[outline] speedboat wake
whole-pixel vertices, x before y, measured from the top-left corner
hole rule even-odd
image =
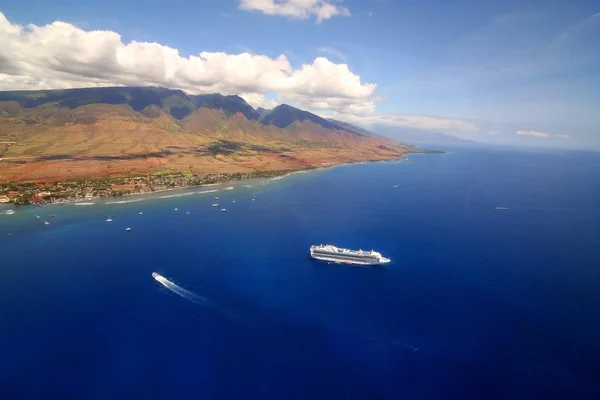
[[[152,277],[163,286],[174,293],[194,303],[208,307],[217,308],[217,304],[210,300],[196,294],[179,286],[161,275],[153,271]]]

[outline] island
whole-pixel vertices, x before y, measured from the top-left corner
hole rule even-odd
[[[323,118],[315,114],[283,104],[271,110],[255,109],[239,96],[227,96],[219,94],[189,95],[182,91],[155,87],[104,87],[79,89],[28,91],[0,91],[0,203],[22,204],[89,200],[97,197],[144,193],[193,186],[207,185],[242,179],[275,177],[297,171],[365,161],[397,160],[408,154],[424,151],[342,121]]]

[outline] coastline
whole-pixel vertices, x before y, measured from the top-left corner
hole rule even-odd
[[[361,161],[347,162],[326,166],[303,168],[292,170],[279,170],[267,171],[275,174],[271,177],[263,178],[267,181],[279,180],[297,173],[305,173],[315,171],[331,169],[337,167],[347,166],[368,163],[398,162],[406,160],[405,156],[412,154],[436,154],[433,152],[414,152],[403,154],[400,158],[385,160],[365,160]],[[229,183],[249,181],[259,179],[259,177],[252,178],[246,178],[234,180],[227,180],[217,183],[198,185],[192,185],[169,188],[160,189],[149,192],[137,193],[130,193],[124,194],[118,197],[125,197],[147,195],[158,193],[170,192],[178,190],[197,188],[211,187],[229,184]],[[69,204],[78,203],[78,201],[64,201],[66,202],[52,203],[53,204]],[[104,196],[99,196],[92,199],[93,200],[108,198]]]
[[[269,175],[263,177],[259,176],[239,179],[227,179],[220,182],[210,183],[198,185],[188,185],[165,188],[143,192],[125,193],[114,196],[93,196],[78,198],[73,200],[63,199],[57,201],[40,203],[24,204],[4,203],[0,205],[1,206],[5,205],[19,207],[24,206],[39,207],[43,207],[51,205],[64,205],[68,204],[77,205],[93,205],[93,202],[100,199],[114,199],[112,202],[116,203],[140,201],[144,199],[136,200],[127,200],[127,198],[164,193],[187,189],[198,188],[207,188],[229,184],[235,182],[241,182],[259,179],[266,179],[264,181],[279,180],[294,174],[329,169],[337,167],[368,163],[398,162],[407,160],[407,156],[413,154],[438,154],[443,152],[439,151],[419,150],[412,152],[406,153],[397,158],[387,159],[353,161],[323,166],[286,170],[256,171],[257,174],[263,173]],[[0,210],[0,215],[4,213]]]

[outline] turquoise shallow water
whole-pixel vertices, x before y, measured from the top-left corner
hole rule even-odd
[[[414,399],[599,398],[600,365],[600,252],[597,241],[600,236],[600,155],[591,153],[531,152],[450,149],[445,155],[412,155],[405,162],[352,165],[294,175],[279,180],[243,182],[155,194],[156,199],[135,196],[95,204],[16,208],[15,215],[0,215],[0,398],[9,398],[221,398],[409,398]],[[351,248],[376,249],[394,260],[387,268],[354,268],[315,262],[308,258],[309,245],[329,242]],[[154,271],[171,281],[166,287],[152,278]]]

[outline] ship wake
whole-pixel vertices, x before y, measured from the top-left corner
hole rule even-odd
[[[154,279],[167,289],[185,299],[197,304],[213,308],[217,308],[217,304],[210,300],[196,294],[179,286],[161,275],[155,272],[152,275]]]

